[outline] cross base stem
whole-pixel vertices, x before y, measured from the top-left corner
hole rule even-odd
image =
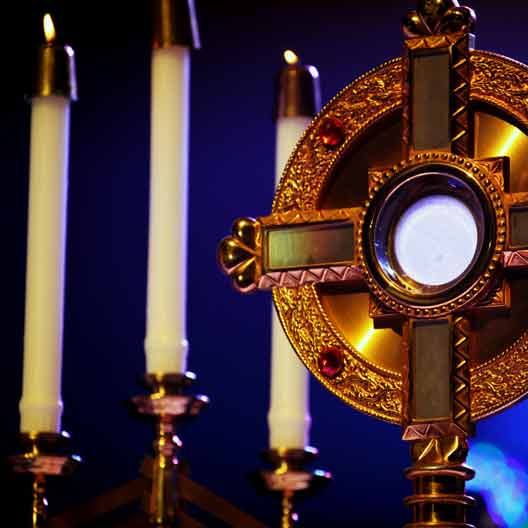
[[[474,499],[465,494],[465,482],[473,478],[474,474],[473,470],[463,465],[423,466],[418,464],[406,470],[406,477],[413,481],[413,488],[414,494],[404,499],[404,504],[411,508],[413,522],[406,524],[404,528],[430,528],[435,526],[445,528],[475,528],[467,522],[467,508],[474,505]]]

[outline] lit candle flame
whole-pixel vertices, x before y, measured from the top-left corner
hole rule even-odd
[[[47,43],[50,43],[54,41],[56,37],[56,33],[54,24],[51,15],[48,13],[44,15],[43,22],[44,32]]]
[[[285,60],[288,65],[294,65],[298,63],[299,62],[299,58],[294,51],[288,49],[286,50],[285,50],[283,55]]]

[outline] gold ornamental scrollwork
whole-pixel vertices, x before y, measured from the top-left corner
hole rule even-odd
[[[304,210],[317,209],[323,186],[327,176],[355,140],[370,126],[399,108],[402,104],[401,85],[401,59],[394,59],[360,77],[356,81],[339,93],[331,100],[300,141],[296,152],[290,158],[273,203],[273,213],[281,213],[293,209]],[[346,133],[344,138],[337,150],[329,150],[319,139],[319,128],[324,124],[324,116],[330,116],[341,122]]]
[[[320,207],[326,186],[337,165],[349,151],[351,146],[373,126],[402,111],[402,60],[394,59],[367,73],[349,85],[330,101],[304,134],[286,167],[273,204],[273,216],[297,210],[316,210]],[[299,356],[315,377],[328,389],[349,404],[366,413],[396,424],[401,423],[402,379],[401,373],[389,371],[371,361],[352,346],[330,320],[322,305],[318,288],[314,285],[306,285],[299,289],[276,289],[272,294],[280,319]],[[528,385],[528,332],[524,332],[507,349],[483,364],[470,363],[471,393],[471,417],[474,422],[511,405],[527,394]],[[472,51],[470,57],[473,70],[470,94],[471,103],[482,103],[497,110],[519,126],[528,128],[528,69],[522,64],[490,52]],[[318,355],[327,347],[336,347],[343,352],[344,366],[336,377],[324,377],[318,367]],[[343,138],[335,148],[328,148],[320,138],[320,128],[328,118],[343,124]]]
[[[276,306],[280,306],[279,315],[291,341],[295,343],[296,350],[308,368],[330,391],[348,401],[354,402],[354,406],[366,412],[395,423],[400,419],[400,411],[401,377],[366,364],[354,354],[345,355],[343,370],[330,382],[318,370],[318,351],[331,347],[343,348],[343,340],[339,338],[331,323],[325,315],[315,292],[315,287],[305,286],[301,288],[275,289],[273,295]]]

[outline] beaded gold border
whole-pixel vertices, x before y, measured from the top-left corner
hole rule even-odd
[[[448,153],[432,151],[417,153],[407,160],[402,160],[399,164],[384,171],[378,177],[379,183],[370,189],[368,198],[360,215],[360,220],[357,231],[358,249],[358,258],[360,266],[370,291],[385,305],[391,309],[407,317],[429,319],[451,314],[456,310],[460,310],[470,304],[488,288],[501,261],[506,239],[506,223],[503,192],[485,163]],[[496,232],[494,240],[494,245],[485,270],[482,276],[457,296],[431,306],[419,306],[407,303],[389,293],[382,287],[378,285],[365,259],[363,235],[364,219],[377,193],[382,190],[383,186],[404,170],[415,167],[424,166],[432,162],[436,162],[446,167],[454,167],[462,170],[467,179],[474,181],[488,199],[493,208],[495,218]]]
[[[273,213],[281,213],[296,209],[318,209],[326,183],[336,166],[352,145],[374,125],[402,109],[402,59],[393,59],[363,75],[340,92],[324,107],[300,140],[287,165],[273,203]],[[298,355],[315,377],[330,391],[358,410],[396,424],[401,424],[401,404],[402,378],[400,373],[390,371],[372,363],[351,346],[335,327],[322,306],[315,285],[308,285],[298,289],[274,289],[273,298],[282,324]],[[511,405],[528,393],[528,331],[525,331],[511,346],[492,359],[480,365],[471,365],[471,420],[481,419]],[[491,52],[473,51],[471,55],[472,72],[470,101],[484,103],[499,110],[523,128],[528,129],[528,100],[525,96],[528,79],[528,68],[523,64]],[[318,367],[319,352],[329,347],[337,347],[344,351],[344,366],[337,376],[331,379],[323,376]],[[335,119],[343,128],[343,137],[339,144],[331,148],[320,141],[318,132],[327,119]]]

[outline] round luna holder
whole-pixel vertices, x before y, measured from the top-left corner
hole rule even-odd
[[[528,110],[524,88],[528,83],[528,67],[503,56],[474,49],[475,12],[453,0],[421,1],[404,21],[404,54],[362,75],[334,97],[311,123],[289,159],[273,202],[272,215],[235,220],[232,233],[220,243],[220,265],[239,291],[271,290],[282,326],[302,362],[327,389],[360,411],[402,426],[404,440],[411,442],[412,465],[405,473],[414,483],[414,494],[405,500],[413,512],[409,527],[436,526],[468,527],[466,510],[474,501],[464,494],[464,482],[475,474],[465,464],[468,437],[474,433],[474,423],[514,404],[528,393],[528,148]]]
[[[493,271],[493,256],[500,257],[498,251],[504,244],[497,244],[497,233],[504,241],[505,227],[496,225],[500,222],[497,214],[505,215],[500,194],[494,200],[483,183],[491,177],[486,168],[466,159],[445,153],[426,152],[400,164],[398,171],[390,170],[383,176],[385,183],[372,193],[359,224],[359,260],[374,294],[396,311],[406,314],[411,308],[413,316],[439,315],[469,303],[484,290],[492,279],[491,272],[487,280],[482,279],[484,273]]]

